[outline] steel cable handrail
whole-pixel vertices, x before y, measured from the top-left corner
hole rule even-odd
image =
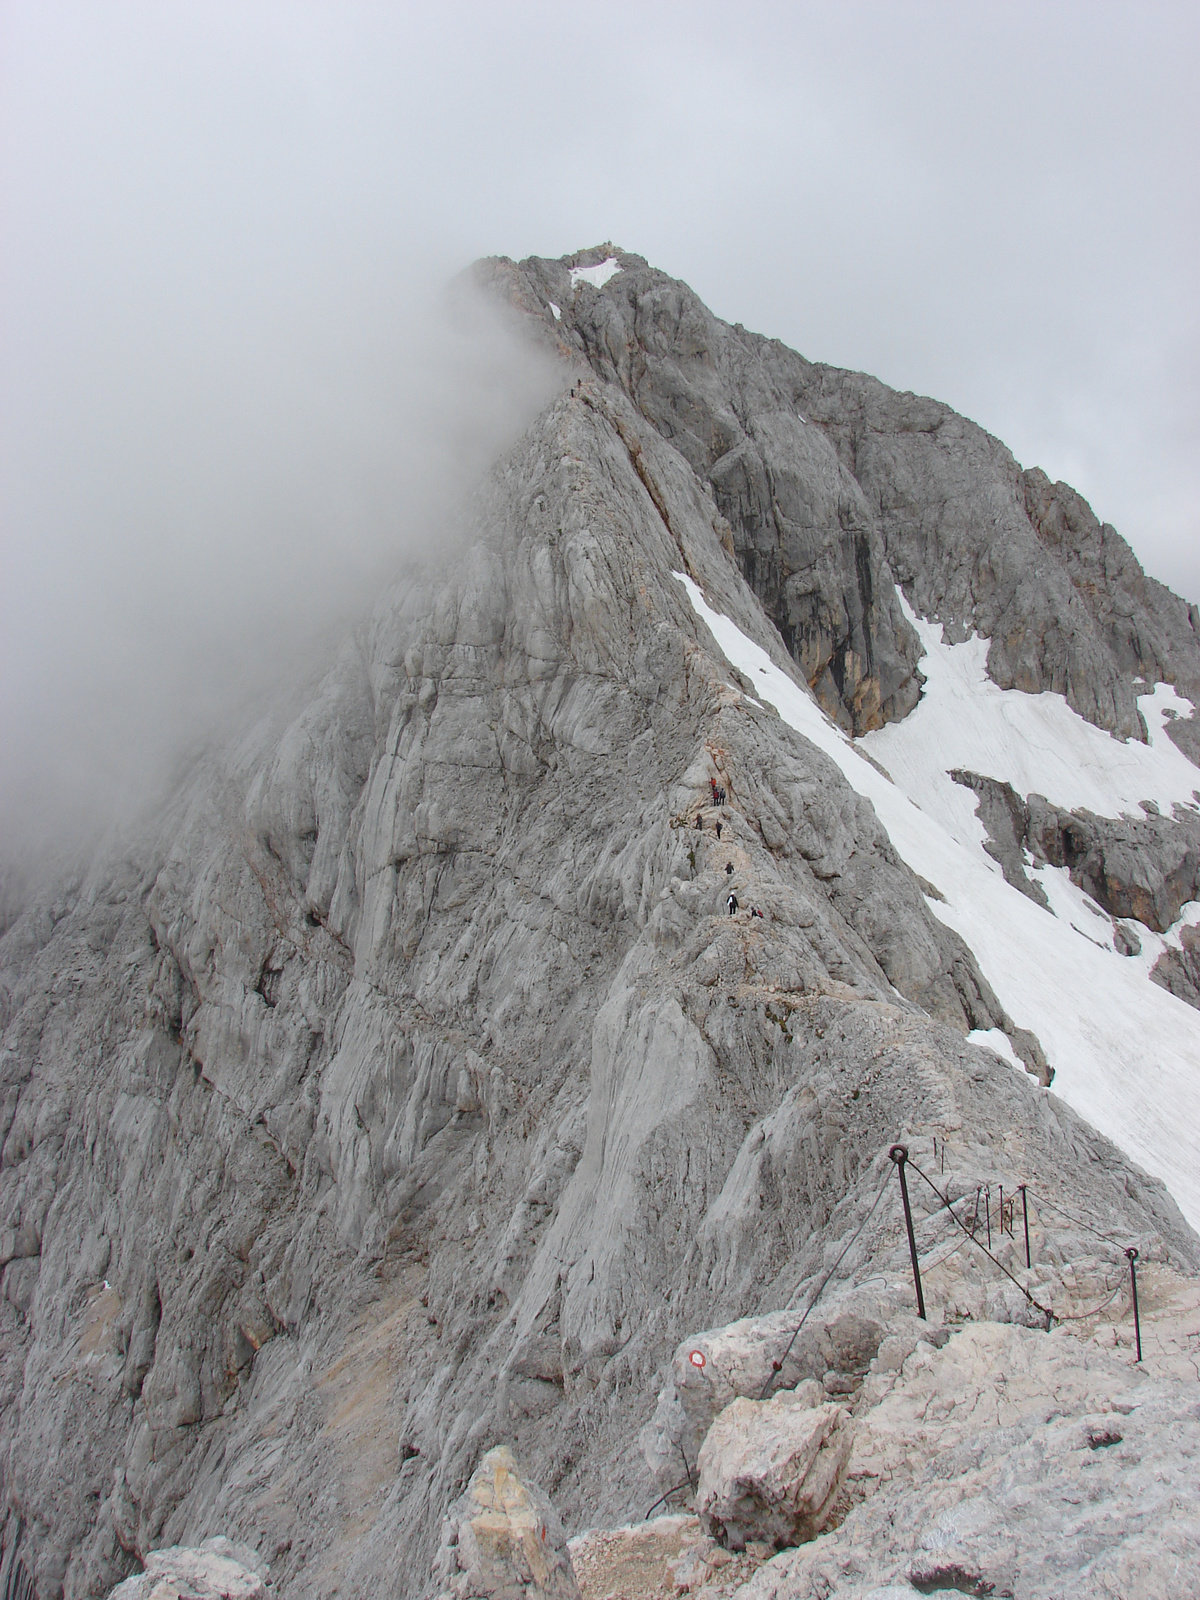
[[[886,1189],[888,1176],[885,1172],[878,1191],[870,1209],[836,1260],[826,1273],[820,1284],[809,1300],[798,1325],[791,1337],[782,1357],[772,1363],[772,1368],[758,1397],[760,1401],[765,1398],[770,1387],[783,1367],[811,1311],[835,1273],[874,1215]]]

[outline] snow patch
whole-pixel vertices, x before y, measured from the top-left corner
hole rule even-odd
[[[570,270],[570,277],[573,289],[581,282],[585,282],[597,289],[602,288],[614,275],[622,270],[615,257],[609,257],[602,263],[588,267],[575,267]]]
[[[967,1034],[968,1042],[989,1049],[1018,1069],[1025,1073],[1025,1065],[1017,1055],[1007,1035],[1000,1029],[976,1029]]]
[[[863,742],[894,778],[880,772],[822,712],[812,696],[728,618],[712,610],[691,578],[676,574],[721,651],[788,723],[832,759],[856,791],[870,800],[902,859],[945,897],[926,901],[930,911],[965,940],[1014,1023],[1033,1029],[1056,1072],[1054,1092],[1168,1186],[1192,1225],[1200,1227],[1200,1014],[1148,979],[1155,936],[1138,926],[1144,957],[1126,958],[1113,951],[1111,922],[1062,873],[1048,868],[1036,875],[1061,914],[1052,914],[1006,883],[996,863],[985,854],[973,793],[945,778],[943,765],[973,764],[955,753],[970,742],[970,729],[954,730],[933,690],[932,754],[924,755],[914,740],[885,742],[876,734]],[[1022,791],[1056,789],[1048,798],[1082,803],[1068,786],[1069,762],[1051,771],[1057,734],[1065,729],[1092,765],[1078,780],[1094,798],[1159,798],[1138,792],[1150,767],[1122,765],[1128,751],[1138,763],[1166,754],[1158,776],[1174,770],[1170,752],[1122,745],[1077,719],[1057,696],[1028,696],[980,683],[976,665],[958,678],[974,687],[956,714],[966,722],[995,697],[1014,695],[1033,719],[1022,726],[1037,735],[1037,780]],[[989,774],[1013,781],[1023,728],[1004,711],[992,726],[1004,732],[1013,763]],[[971,661],[959,652],[973,648],[980,671],[979,641],[965,646],[936,648],[931,684],[941,666]],[[1170,697],[1147,695],[1152,713]],[[1119,775],[1106,777],[1101,752]],[[957,794],[967,803],[963,807],[944,803]],[[917,722],[920,706],[897,731]]]
[[[556,321],[561,321],[561,308],[553,302],[548,302],[549,307]]]
[[[1140,801],[1154,801],[1168,816],[1176,803],[1195,809],[1200,772],[1164,732],[1168,713],[1190,717],[1193,705],[1163,683],[1138,699],[1150,742],[1119,741],[1081,718],[1059,694],[1000,689],[985,673],[989,641],[976,636],[957,646],[944,643],[942,625],[918,619],[901,595],[901,605],[925,647],[920,669],[927,679],[919,705],[903,720],[866,735],[861,744],[889,770],[897,784],[966,842],[974,842],[980,830],[974,818],[976,795],[948,777],[950,769],[963,769],[1009,783],[1022,798],[1034,793],[1067,810],[1085,808],[1100,816],[1142,815]]]

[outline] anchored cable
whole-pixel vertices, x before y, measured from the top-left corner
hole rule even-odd
[[[935,1267],[945,1261],[969,1239],[977,1245],[1023,1293],[1029,1303],[1050,1320],[1061,1323],[1089,1320],[1104,1310],[1121,1291],[1123,1285],[1121,1279],[1102,1302],[1086,1311],[1067,1315],[1054,1312],[1039,1303],[1025,1286],[1003,1265],[958,1216],[947,1196],[943,1195],[910,1157],[908,1163],[929,1185],[938,1197],[943,1209],[949,1212],[965,1235],[965,1239],[930,1265]],[[1049,1208],[1058,1211],[1098,1238],[1115,1245],[1120,1242],[1100,1233],[1085,1222],[1047,1201]]]
[[[1124,1248],[1121,1240],[1102,1233],[1086,1221],[1067,1210],[1056,1202],[1049,1199],[1039,1191],[1035,1191],[1035,1203],[1040,1207],[1049,1209],[1077,1225],[1095,1237],[1118,1248]]]
[[[765,1398],[770,1387],[786,1362],[811,1311],[835,1273],[874,1215],[886,1189],[888,1176],[885,1172],[876,1196],[869,1211],[824,1277],[810,1298],[797,1327],[793,1333],[781,1358],[772,1361],[771,1369],[758,1397],[760,1401]]]
[[[1055,1320],[1059,1322],[1066,1322],[1085,1321],[1098,1314],[1106,1308],[1121,1291],[1123,1287],[1123,1281],[1119,1280],[1115,1287],[1099,1305],[1086,1312],[1067,1315],[1055,1314]]]
[[[691,1490],[693,1486],[691,1477],[689,1477],[672,1487],[649,1507],[643,1520],[648,1520],[652,1512],[667,1502],[672,1495],[685,1488]]]
[[[1048,1328],[1055,1315],[1051,1309],[1041,1304],[1030,1291],[971,1231],[954,1210],[947,1197],[943,1195],[932,1181],[910,1157],[908,1163],[926,1183],[937,1197],[940,1204],[952,1217],[965,1234],[1022,1293],[1030,1304],[1047,1318]]]

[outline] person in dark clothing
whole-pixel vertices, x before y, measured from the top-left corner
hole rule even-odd
[[[702,831],[702,821],[701,817],[698,813],[696,817],[695,826],[697,831]]]
[[[735,893],[731,891],[727,899],[727,903],[728,911],[731,916],[737,913],[738,907],[738,901]]]
[[[725,869],[727,875],[731,875],[734,871],[734,866],[732,862],[728,862]]]
[[[722,831],[722,822],[718,819],[716,823],[716,835],[719,841]]]

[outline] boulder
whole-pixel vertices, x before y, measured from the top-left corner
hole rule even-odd
[[[443,1523],[441,1541],[432,1571],[443,1595],[458,1600],[579,1600],[580,1593],[568,1548],[565,1530],[547,1495],[536,1485],[521,1478],[511,1450],[499,1446],[485,1454],[463,1495],[455,1502]]]
[[[759,1400],[765,1389],[793,1388],[807,1378],[821,1381],[829,1394],[848,1395],[857,1392],[886,1333],[915,1323],[903,1309],[904,1291],[874,1287],[845,1290],[815,1305],[797,1336],[802,1310],[794,1309],[739,1319],[729,1325],[692,1334],[678,1346],[653,1418],[643,1430],[640,1441],[647,1464],[660,1484],[676,1483],[685,1462],[691,1464],[718,1414],[739,1396]]]
[[[260,1565],[255,1551],[217,1535],[196,1547],[175,1546],[148,1553],[143,1571],[126,1579],[110,1592],[109,1600],[264,1600],[268,1593],[265,1580],[267,1568]]]
[[[855,1508],[838,1526],[769,1567],[743,1591],[743,1600],[864,1600],[894,1593],[1018,1595],[1027,1600],[1080,1600],[1119,1595],[1124,1600],[1192,1600],[1200,1541],[1200,1408],[1197,1404],[1193,1346],[1200,1285],[1147,1267],[1142,1289],[1154,1297],[1154,1357],[1142,1366],[1133,1360],[1130,1313],[1106,1306],[1102,1319],[1117,1322],[1086,1336],[1081,1323],[1063,1325],[1050,1334],[1013,1325],[967,1324],[940,1349],[922,1343],[910,1354],[877,1404],[868,1389],[860,1403],[844,1494]]]
[[[700,1451],[697,1509],[704,1530],[738,1551],[754,1540],[776,1547],[796,1545],[816,1537],[829,1518],[850,1454],[853,1430],[845,1408],[834,1403],[813,1404],[822,1394],[820,1386],[811,1380],[762,1403],[741,1397],[725,1408],[712,1427]]]

